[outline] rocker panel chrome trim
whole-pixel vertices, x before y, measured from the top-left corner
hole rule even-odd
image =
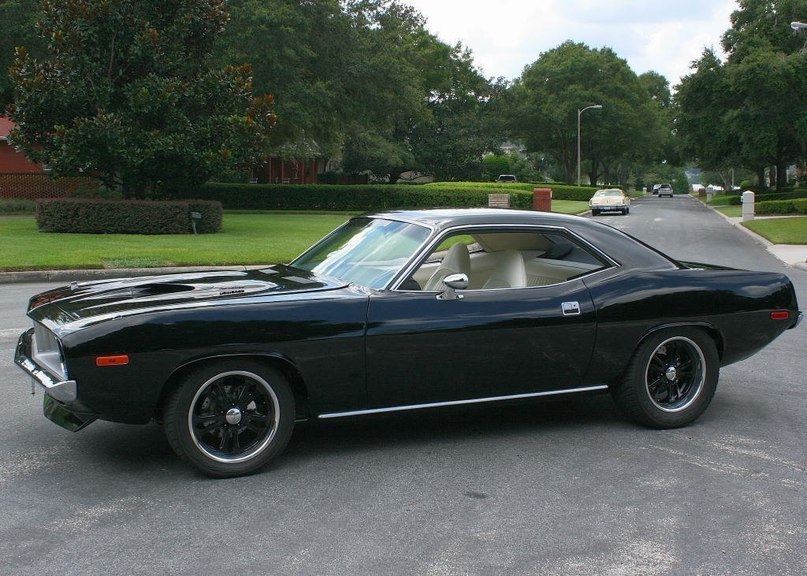
[[[560,390],[492,397],[441,402],[370,409],[343,412],[322,414],[318,415],[318,419],[328,419],[402,411],[444,407],[491,402],[525,399],[565,394],[598,391],[605,390],[609,387],[606,385],[593,386]]]

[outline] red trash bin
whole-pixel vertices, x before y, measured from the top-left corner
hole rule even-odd
[[[551,212],[551,206],[552,190],[549,188],[533,188],[533,202],[532,209],[538,211],[544,211]]]

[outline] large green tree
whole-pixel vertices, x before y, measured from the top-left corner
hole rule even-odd
[[[94,174],[109,187],[122,190],[127,196],[168,195],[182,189],[192,189],[226,167],[252,161],[260,151],[263,140],[273,121],[271,96],[253,98],[249,66],[212,67],[210,55],[214,39],[223,29],[228,17],[223,0],[55,0],[43,2],[38,24],[41,36],[47,40],[48,57],[39,59],[20,47],[10,73],[15,87],[11,116],[18,126],[11,138],[32,158],[48,163],[57,174]]]
[[[713,49],[706,49],[700,59],[693,63],[694,73],[685,77],[679,86],[675,96],[676,110],[675,129],[682,153],[686,157],[695,160],[702,169],[715,171],[723,174],[734,165],[740,165],[740,158],[731,104],[732,95],[729,78],[724,65]]]
[[[642,83],[626,62],[608,48],[593,49],[583,44],[569,41],[539,56],[538,60],[526,68],[513,87],[511,131],[526,142],[528,150],[547,153],[562,167],[565,180],[572,183],[576,177],[577,149],[577,111],[595,104],[602,105],[602,109],[588,111],[582,118],[581,147],[590,182],[597,182],[602,175],[608,180],[613,174],[623,185],[632,165],[659,153],[664,128],[659,105],[653,100],[650,79]],[[663,97],[663,87],[655,86],[658,97]]]
[[[3,30],[0,36],[0,114],[2,114],[6,104],[12,103],[13,97],[13,86],[7,71],[14,61],[16,47],[25,46],[30,54],[41,56],[46,53],[46,42],[38,35],[36,25],[36,15],[42,0],[3,0],[0,4],[0,20],[3,24]]]
[[[786,167],[793,162],[801,163],[803,174],[807,148],[807,46],[805,37],[793,33],[789,22],[803,19],[807,13],[807,0],[740,0],[738,9],[731,16],[732,27],[723,35],[723,46],[728,56],[722,63],[713,52],[707,51],[693,66],[693,72],[682,80],[676,96],[676,127],[687,152],[705,168],[726,171],[727,167],[742,166],[757,173],[760,184],[765,184],[765,169],[770,167],[771,185],[780,190],[785,182]]]
[[[278,122],[271,139],[271,154],[294,157],[311,153],[340,160],[345,171],[367,171],[393,182],[403,170],[429,171],[443,178],[455,178],[478,172],[483,151],[490,147],[488,115],[484,111],[491,95],[491,86],[474,67],[471,55],[460,46],[448,46],[427,31],[423,17],[411,7],[395,0],[365,0],[302,2],[295,0],[231,0],[228,5],[233,18],[218,43],[217,56],[225,61],[234,60],[252,62],[256,89],[270,89],[275,97]]]
[[[216,41],[216,57],[222,65],[231,62],[249,62],[252,66],[255,91],[273,93],[278,121],[271,135],[271,153],[293,156],[313,151],[328,156],[337,154],[343,139],[344,121],[357,113],[351,91],[360,91],[359,75],[352,64],[356,58],[357,45],[356,32],[338,0],[319,0],[315,2],[300,2],[296,0],[230,0],[227,4],[231,17],[227,27]]]

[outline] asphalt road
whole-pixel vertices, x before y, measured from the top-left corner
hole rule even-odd
[[[621,420],[608,396],[504,407],[467,408],[298,427],[286,454],[259,475],[215,482],[198,476],[175,458],[157,425],[138,427],[97,422],[75,435],[58,428],[41,415],[41,394],[32,398],[27,378],[11,364],[17,334],[29,324],[22,313],[27,297],[45,285],[0,285],[0,384],[6,416],[0,422],[0,573],[12,575],[214,574],[335,575],[573,574],[622,575],[700,574],[717,575],[803,575],[807,564],[807,394],[804,376],[806,322],[752,358],[723,369],[717,394],[708,411],[693,425],[683,430],[651,431]],[[786,268],[751,238],[690,198],[650,199],[636,201],[629,216],[598,216],[676,257],[755,269],[786,271],[795,282],[803,310],[807,307],[807,272]]]

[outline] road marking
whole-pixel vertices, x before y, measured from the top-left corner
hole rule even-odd
[[[663,221],[663,218],[657,217],[655,219],[654,217],[654,222],[659,222]]]

